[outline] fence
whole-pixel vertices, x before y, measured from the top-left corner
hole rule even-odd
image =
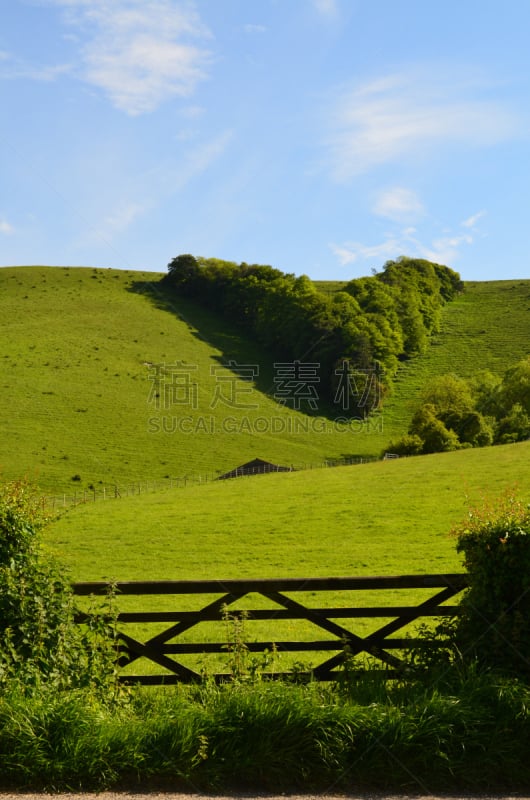
[[[127,484],[92,485],[72,491],[46,496],[46,502],[49,508],[53,511],[59,508],[64,508],[81,504],[121,498],[205,484],[220,479],[222,472],[215,473],[193,474],[158,479],[137,481]],[[372,462],[379,459],[369,456],[340,458],[319,463],[306,463],[294,464],[290,469],[296,471],[347,466]]]
[[[278,652],[299,653],[324,653],[324,660],[304,674],[297,672],[298,677],[322,681],[336,680],[346,659],[365,653],[380,663],[390,678],[405,665],[402,652],[418,646],[420,642],[417,635],[393,636],[421,618],[455,616],[459,607],[445,604],[467,587],[467,576],[463,574],[429,574],[404,576],[284,579],[126,582],[111,584],[103,582],[73,584],[76,596],[107,595],[112,588],[118,596],[209,596],[206,604],[194,610],[176,607],[170,611],[119,612],[117,619],[119,648],[118,664],[122,671],[143,658],[165,671],[157,674],[121,674],[119,679],[126,683],[159,684],[189,683],[202,680],[198,670],[184,664],[178,657],[211,653],[226,653],[235,645],[250,653]],[[218,637],[218,641],[182,641],[182,636],[201,623],[226,622],[228,611],[231,620],[245,620],[245,624],[269,620],[278,625],[283,620],[306,621],[321,637],[323,631],[329,637],[309,640],[263,641],[247,640],[234,645]],[[427,598],[411,605],[361,605],[356,601],[362,592],[421,590],[430,593]],[[337,620],[368,618],[387,621],[368,635],[360,635]],[[133,623],[170,625],[144,641],[125,632],[124,627]],[[243,598],[254,601],[254,594],[270,602],[268,607],[228,610]],[[332,599],[341,598],[341,605],[322,607],[321,597],[332,592]],[[265,672],[264,678],[290,678],[293,672]],[[210,676],[217,682],[229,680],[232,674],[216,672]],[[78,623],[86,622],[87,612],[78,614]],[[316,597],[319,607],[308,604]]]

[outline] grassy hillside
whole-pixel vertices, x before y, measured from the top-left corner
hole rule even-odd
[[[305,416],[280,405],[221,365],[231,359],[239,364],[263,366],[268,359],[223,322],[184,301],[170,304],[158,286],[159,274],[83,268],[24,267],[0,269],[1,323],[3,379],[0,388],[2,443],[0,466],[5,478],[28,475],[47,491],[63,490],[184,475],[216,475],[257,457],[288,466],[320,463],[328,459],[356,454],[360,438],[308,420]],[[366,436],[360,454],[383,447],[382,437],[374,449]],[[258,378],[270,390],[265,369]],[[186,366],[179,373],[174,369],[178,362]]]
[[[384,424],[390,438],[395,439],[399,436],[397,432],[408,427],[412,411],[418,402],[418,397],[425,384],[434,376],[447,373],[452,373],[468,379],[478,372],[487,370],[500,376],[512,365],[530,354],[530,280],[520,281],[494,281],[466,283],[463,293],[443,308],[441,331],[433,339],[426,354],[402,364],[396,377],[394,390],[385,407],[384,414]]]
[[[364,574],[390,574],[457,571],[462,567],[448,530],[464,517],[470,503],[517,485],[527,495],[530,482],[530,441],[519,444],[371,463],[357,466],[243,478],[142,496],[82,505],[64,514],[50,529],[46,541],[78,580],[123,579],[161,579],[312,576]]]
[[[187,301],[170,299],[158,283],[161,274],[82,268],[24,267],[0,269],[1,320],[3,380],[0,384],[0,412],[2,435],[0,468],[5,478],[27,475],[48,492],[85,490],[89,487],[198,475],[213,477],[256,457],[283,465],[301,467],[339,458],[376,457],[406,430],[417,393],[431,375],[452,371],[467,377],[478,368],[500,372],[528,353],[530,281],[506,281],[468,284],[463,294],[444,309],[442,330],[426,354],[403,365],[381,419],[366,426],[339,427],[278,405],[274,400],[272,358],[255,347],[226,322]],[[231,360],[252,370],[253,384],[223,367]],[[329,281],[329,288],[335,289],[341,284]]]
[[[135,497],[79,506],[65,513],[47,532],[45,543],[76,580],[158,580],[382,575],[435,572],[461,572],[463,567],[449,530],[466,516],[469,506],[517,485],[526,495],[530,484],[530,441],[520,444],[359,465],[244,478]],[[324,598],[302,593],[296,599],[313,605],[400,605],[425,601],[431,592],[418,589],[404,591],[364,592],[355,595],[331,592]],[[309,623],[277,621],[249,624],[248,634],[269,642],[295,638],[313,639],[316,631]],[[176,600],[170,596],[146,597],[117,597],[117,605],[121,611],[174,610]],[[379,620],[361,618],[345,625],[360,633],[368,633],[380,624]],[[227,632],[202,625],[186,634],[192,641],[211,634],[215,640]],[[237,602],[235,608],[271,607],[265,599],[251,595]],[[183,595],[178,600],[178,608],[198,609],[209,599]],[[137,625],[129,633],[147,638],[158,631]]]

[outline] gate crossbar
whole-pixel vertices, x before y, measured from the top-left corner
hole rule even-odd
[[[443,604],[467,588],[467,576],[459,573],[444,574],[334,578],[180,581],[121,582],[110,584],[105,582],[73,583],[74,594],[79,596],[116,594],[117,598],[121,595],[151,596],[156,595],[209,595],[220,593],[219,597],[196,610],[122,612],[117,615],[117,637],[119,641],[118,666],[123,669],[143,657],[167,671],[159,675],[121,675],[120,680],[127,683],[162,684],[201,681],[200,674],[171,656],[189,654],[226,653],[231,646],[226,642],[175,642],[181,635],[203,622],[208,622],[242,618],[249,621],[268,620],[304,620],[335,638],[309,641],[243,642],[244,648],[250,652],[262,652],[274,649],[280,652],[336,652],[311,670],[308,676],[318,680],[335,680],[338,675],[336,668],[344,664],[346,658],[367,652],[387,669],[397,670],[404,665],[404,660],[388,650],[406,650],[418,645],[418,638],[388,638],[421,617],[449,617],[458,613],[458,606]],[[441,589],[416,605],[386,605],[364,607],[352,602],[346,607],[309,607],[306,601],[295,600],[290,595],[297,592],[309,593],[376,591],[390,589]],[[357,634],[335,621],[339,619],[371,618],[392,619],[367,636]],[[163,631],[142,642],[122,630],[122,626],[132,623],[156,623],[173,623]],[[227,611],[228,607],[249,594],[257,594],[274,603],[275,608]],[[216,673],[210,677],[219,682],[229,679],[230,674]],[[289,677],[290,672],[269,674],[271,678]],[[78,622],[86,621],[88,612],[78,614]]]

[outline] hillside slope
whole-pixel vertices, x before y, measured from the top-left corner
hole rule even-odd
[[[461,571],[462,563],[449,532],[484,495],[491,499],[509,488],[527,498],[530,481],[530,442],[378,462],[369,464],[244,478],[77,506],[58,519],[48,531],[45,540],[76,580],[111,580],[287,577],[291,576],[366,575]]]
[[[530,281],[507,281],[467,284],[463,294],[443,309],[443,327],[426,354],[401,365],[394,390],[380,419],[366,425],[336,426],[321,418],[310,418],[275,402],[270,356],[254,346],[225,321],[187,301],[170,299],[159,285],[161,274],[86,268],[22,267],[0,269],[0,282],[3,379],[0,383],[0,422],[2,433],[0,469],[6,479],[27,475],[46,491],[72,491],[91,487],[195,475],[213,477],[257,457],[285,466],[303,467],[341,458],[376,457],[406,430],[415,398],[428,377],[446,371],[468,376],[480,368],[498,372],[528,354]],[[238,375],[226,367],[229,361],[245,367]]]
[[[221,320],[183,302],[170,305],[157,285],[160,274],[83,268],[24,267],[0,269],[1,323],[3,378],[0,388],[0,424],[2,432],[0,467],[6,479],[27,475],[46,491],[69,490],[186,475],[216,475],[257,457],[285,466],[323,463],[325,459],[356,455],[360,438],[277,404],[253,384],[223,366],[230,360],[242,365],[263,365],[265,356]],[[373,444],[368,437],[360,451],[366,453]]]
[[[422,356],[403,363],[396,377],[394,390],[384,409],[385,428],[390,438],[397,439],[400,431],[408,426],[411,415],[423,387],[434,376],[449,373],[468,379],[480,371],[489,371],[500,376],[511,366],[530,354],[530,280],[520,281],[501,281],[473,282],[465,283],[464,292],[443,308],[441,330],[432,340],[427,352]]]

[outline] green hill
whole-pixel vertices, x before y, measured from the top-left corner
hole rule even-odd
[[[259,390],[261,384],[270,389],[265,368],[256,386],[222,366],[231,360],[239,365],[263,366],[268,359],[226,323],[184,301],[169,303],[158,283],[160,274],[84,268],[25,267],[0,269],[1,323],[3,378],[0,388],[2,443],[0,466],[6,479],[26,475],[46,491],[63,491],[189,475],[215,476],[257,457],[281,465],[301,467],[347,456],[365,455],[372,450],[370,438],[355,436],[282,406]],[[382,433],[373,452],[384,446]]]
[[[507,281],[466,284],[464,293],[444,308],[442,329],[425,355],[403,364],[380,420],[346,427],[284,407],[275,402],[271,359],[225,321],[188,301],[171,299],[159,284],[161,274],[86,268],[22,267],[0,269],[1,320],[3,377],[0,387],[2,442],[0,468],[5,479],[26,475],[47,492],[67,491],[199,475],[212,478],[258,456],[279,465],[303,467],[343,458],[378,457],[390,441],[405,432],[415,398],[423,383],[432,375],[452,371],[467,377],[480,368],[500,372],[528,353],[530,281]]]
[[[462,571],[462,564],[449,530],[484,496],[491,499],[509,488],[527,493],[530,482],[530,442],[377,462],[371,464],[242,478],[74,507],[55,522],[47,535],[47,543],[78,580],[126,580],[155,579],[288,577],[367,574],[372,575]]]
[[[530,354],[530,280],[520,281],[465,282],[464,292],[444,308],[441,331],[433,340],[426,355],[403,364],[396,379],[396,389],[387,406],[387,414],[398,426],[410,418],[410,410],[422,388],[429,379],[436,375],[452,373],[464,378],[469,378],[481,371],[489,371],[500,376],[511,366]]]

